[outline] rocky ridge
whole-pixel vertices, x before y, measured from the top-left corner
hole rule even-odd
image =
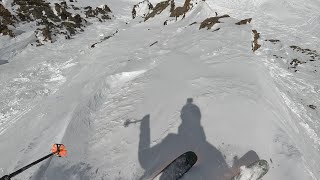
[[[36,45],[42,45],[46,42],[55,42],[57,35],[63,35],[67,39],[69,39],[76,34],[80,32],[95,19],[101,22],[108,20],[112,18],[111,9],[106,5],[94,8],[90,6],[84,7],[78,7],[73,4],[69,4],[65,0],[58,3],[50,3],[44,0],[31,0],[27,1],[23,0],[13,0],[10,9],[7,9],[0,1],[0,34],[4,35],[8,35],[12,37],[19,35],[19,26],[22,25],[30,24],[30,26],[35,26],[34,32],[37,39]]]

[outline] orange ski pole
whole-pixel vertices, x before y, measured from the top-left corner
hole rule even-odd
[[[54,144],[52,148],[52,153],[49,154],[31,163],[30,164],[25,166],[18,170],[8,175],[3,176],[0,180],[9,180],[13,177],[19,174],[33,166],[45,160],[54,155],[57,155],[59,157],[66,157],[67,155],[67,151],[64,145],[62,144]]]

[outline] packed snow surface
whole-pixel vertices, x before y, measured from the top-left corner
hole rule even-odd
[[[132,8],[139,0],[76,0],[79,6],[91,5],[96,7],[108,3],[115,18],[105,22],[95,22],[70,40],[61,39],[38,47],[30,45],[34,40],[34,34],[27,30],[15,38],[0,35],[0,176],[10,173],[49,153],[53,143],[64,143],[68,150],[68,158],[53,157],[15,177],[14,179],[51,180],[85,180],[94,179],[127,180],[150,179],[172,160],[187,151],[194,151],[198,157],[198,162],[182,179],[213,180],[230,179],[243,166],[260,159],[269,161],[270,169],[263,179],[284,180],[320,180],[320,94],[320,60],[311,61],[290,46],[295,45],[320,52],[319,15],[320,4],[318,0],[276,0],[232,0],[220,1],[214,0],[198,1],[184,18],[171,19],[165,27],[164,22],[169,19],[167,10],[145,22],[141,17],[132,20]],[[209,30],[199,28],[201,21],[217,15],[221,15],[228,14],[231,18],[223,18]],[[254,28],[259,32],[261,48],[254,52],[251,49]],[[299,72],[287,66],[295,57],[309,62],[298,65]],[[238,26],[234,24],[245,18],[253,18],[252,23]],[[277,39],[281,41],[273,44],[265,39]],[[5,0],[4,4],[8,7],[11,1]],[[159,1],[151,0],[154,6]],[[181,0],[175,4],[183,5]],[[137,13],[142,15],[145,11]]]

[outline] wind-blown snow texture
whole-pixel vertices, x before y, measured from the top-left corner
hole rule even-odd
[[[186,151],[195,151],[199,157],[198,162],[182,179],[226,180],[237,172],[239,166],[248,164],[259,158],[269,160],[270,170],[264,179],[285,180],[320,180],[320,120],[320,81],[319,37],[320,17],[318,12],[320,4],[317,0],[301,1],[279,0],[235,0],[219,1],[215,0],[197,1],[184,17],[170,18],[170,5],[160,14],[146,21],[138,16],[132,20],[132,8],[139,0],[108,0],[108,4],[115,18],[105,22],[94,22],[70,40],[60,38],[54,43],[36,47],[29,44],[35,41],[33,32],[27,30],[14,38],[0,35],[0,176],[9,173],[49,153],[52,143],[64,143],[68,149],[68,158],[53,158],[17,176],[16,179],[49,180],[57,179],[68,180],[106,179],[115,180],[148,179],[171,160]],[[222,18],[210,30],[206,28],[199,30],[200,23],[207,18],[216,16],[216,11],[218,16],[228,14],[231,18]],[[102,0],[77,0],[79,7],[89,6],[97,7],[107,2]],[[256,52],[252,51],[253,29],[260,33],[258,42],[261,46]],[[235,25],[239,20],[252,18],[251,24]],[[184,2],[180,0],[174,5],[182,7]],[[5,0],[3,4],[8,7],[11,1]],[[160,1],[152,0],[153,7]]]

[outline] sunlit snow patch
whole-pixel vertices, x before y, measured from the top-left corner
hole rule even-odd
[[[315,131],[316,130],[314,130],[306,123],[300,122],[300,125],[305,129],[308,136],[314,141],[315,147],[315,148],[319,149],[320,143],[320,139]]]
[[[111,87],[109,88],[113,88],[121,86],[125,83],[134,79],[138,76],[146,72],[146,70],[138,70],[140,71],[124,72],[110,76],[108,77],[106,83]]]

